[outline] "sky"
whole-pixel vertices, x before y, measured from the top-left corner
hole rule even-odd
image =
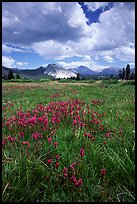
[[[35,69],[41,66],[46,66],[51,63],[57,64],[66,69],[77,67],[81,65],[86,66],[95,71],[99,71],[105,68],[112,67],[124,68],[129,63],[131,68],[135,68],[135,2],[2,2],[2,65],[10,68],[29,69]]]

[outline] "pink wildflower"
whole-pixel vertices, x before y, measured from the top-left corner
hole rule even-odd
[[[47,163],[48,161],[48,164],[52,163],[52,159],[48,159]]]
[[[103,143],[105,146],[106,142],[106,141],[104,141]]]
[[[76,126],[77,122],[75,118],[73,121],[73,125]]]
[[[51,144],[52,140],[52,138],[48,138],[48,143]]]
[[[109,137],[109,133],[107,133],[104,135],[108,138]]]
[[[104,168],[105,169],[101,169],[101,174],[104,175],[106,174],[106,169]]]
[[[58,161],[59,157],[59,155],[56,155],[56,161]]]
[[[54,147],[56,148],[58,144],[58,142],[54,142]]]
[[[84,149],[82,148],[80,148],[80,156],[83,157],[84,155]]]
[[[64,177],[66,177],[67,179],[68,175],[67,173],[66,173],[64,173]]]
[[[55,164],[57,168],[61,165],[57,162],[56,164]]]
[[[24,141],[23,140],[22,145],[28,145],[30,148],[30,143],[28,141]]]

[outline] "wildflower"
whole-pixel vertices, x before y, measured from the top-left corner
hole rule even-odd
[[[77,182],[75,182],[75,187],[79,187],[79,183]]]
[[[58,161],[59,157],[59,155],[56,155],[56,161]]]
[[[24,132],[20,132],[19,137],[22,138],[24,137]]]
[[[104,141],[103,143],[105,146],[106,142],[106,141]]]
[[[82,148],[80,148],[80,156],[83,157],[84,155],[84,149]]]
[[[105,169],[101,169],[101,174],[104,175],[106,174],[106,169],[104,168]]]
[[[107,133],[104,135],[108,138],[109,137],[109,133]]]
[[[73,125],[76,126],[77,122],[75,118],[73,121]]]
[[[66,177],[67,179],[68,175],[67,173],[66,173],[64,173],[64,177]]]
[[[7,138],[10,142],[14,142],[16,139],[16,138],[9,136]]]
[[[71,182],[72,181],[75,179],[75,175],[72,175],[70,178]]]
[[[30,143],[28,141],[24,141],[23,140],[22,145],[28,145],[30,148]]]
[[[57,168],[61,165],[57,162],[56,164],[55,164]]]
[[[77,180],[74,176],[73,182],[74,184],[78,181]]]
[[[48,138],[48,143],[51,144],[52,140],[52,138]]]
[[[2,145],[3,145],[7,142],[6,141],[7,140],[2,141]]]
[[[87,136],[87,134],[88,133],[84,132],[84,136]]]
[[[79,185],[82,185],[82,181],[83,182],[81,177],[78,181]]]
[[[67,171],[68,173],[68,170],[65,166],[63,170],[65,174]]]
[[[76,163],[77,162],[73,162],[70,166],[70,167],[73,171]]]
[[[52,159],[48,159],[47,163],[48,161],[48,164],[52,163]]]
[[[58,144],[58,142],[54,142],[54,147],[56,148]]]

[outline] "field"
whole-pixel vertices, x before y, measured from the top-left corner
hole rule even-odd
[[[60,83],[56,81],[54,82],[45,82],[37,83],[33,82],[27,83],[3,82],[2,85],[2,198],[3,202],[87,202],[131,202],[135,201],[135,86],[126,82],[110,83],[99,81],[91,83]]]

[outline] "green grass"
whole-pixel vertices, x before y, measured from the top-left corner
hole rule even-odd
[[[2,196],[3,202],[91,202],[131,202],[135,201],[135,107],[135,86],[129,84],[121,85],[125,82],[111,83],[99,82],[94,81],[93,83],[70,83],[72,84],[53,82],[10,83],[3,82],[2,87],[2,120],[4,124],[2,132],[2,141],[6,140],[5,144],[2,147]],[[36,116],[36,118],[43,116],[48,117],[49,123],[45,130],[42,129],[42,123],[31,124],[24,126],[18,125],[17,121],[22,118],[18,116],[18,111],[22,111],[25,115],[26,111],[30,112],[30,116]],[[77,180],[82,178],[83,182],[77,189],[70,178],[73,172]],[[38,142],[30,137],[36,130],[43,135],[43,139],[39,139]],[[80,121],[86,124],[82,129],[79,125],[73,126],[74,119],[80,117]],[[8,119],[14,115],[18,119],[10,125],[11,129],[6,126]],[[84,136],[84,132],[92,134],[95,139],[93,141],[89,138]],[[60,119],[60,122],[50,123],[53,115]],[[68,178],[64,178],[63,167],[68,168]],[[43,112],[38,109],[38,104],[42,104],[47,109]],[[57,169],[55,166],[56,160],[56,155],[60,156],[58,161],[60,165]],[[80,154],[80,148],[84,148],[85,155],[81,159]],[[8,135],[17,139],[12,143],[8,140]],[[74,168],[74,172],[69,167],[73,162],[77,162]],[[30,145],[27,150],[27,145],[22,145],[22,141],[28,141]],[[100,172],[104,167],[107,172],[103,177]],[[18,138],[20,132],[24,132],[24,138]],[[49,165],[46,161],[51,158],[54,161]],[[52,143],[48,144],[48,137],[52,137]],[[99,124],[91,123],[93,117]],[[54,148],[54,142],[58,142],[58,146]],[[109,132],[109,139],[104,135]],[[100,131],[100,125],[104,127]],[[96,113],[96,116],[91,115]]]

